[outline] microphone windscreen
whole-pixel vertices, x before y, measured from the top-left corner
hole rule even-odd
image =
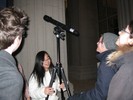
[[[42,18],[46,21],[49,22],[53,19],[52,18],[46,15]]]

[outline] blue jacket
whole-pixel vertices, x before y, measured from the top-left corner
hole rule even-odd
[[[109,50],[107,51],[106,51],[97,55],[98,60],[99,58],[100,63],[98,67],[97,74],[97,79],[95,87],[92,89],[84,92],[78,93],[80,94],[75,94],[72,96],[67,99],[69,100],[106,100],[108,92],[109,85],[111,80],[115,73],[116,73],[117,69],[116,69],[113,67],[109,67],[106,63],[106,57],[111,53],[112,53],[113,50]]]

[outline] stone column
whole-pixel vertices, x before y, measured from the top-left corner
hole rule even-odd
[[[133,19],[133,5],[132,7],[133,3],[133,0],[118,0],[117,5],[118,3],[118,16],[119,28],[120,30],[125,27],[126,27],[126,26],[129,22],[129,21]]]
[[[96,0],[68,0],[67,18],[68,18],[67,22],[72,26],[79,30],[80,35],[77,37],[73,35],[69,34],[67,34],[67,38],[68,56],[68,63],[69,61],[68,68],[69,78],[71,81],[76,80],[87,80],[96,78],[96,69],[97,65],[96,56],[96,46],[98,34],[98,17],[97,4]]]

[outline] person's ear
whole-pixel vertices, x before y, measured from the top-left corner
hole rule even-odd
[[[104,42],[103,41],[101,45],[103,49],[107,50],[107,49]]]

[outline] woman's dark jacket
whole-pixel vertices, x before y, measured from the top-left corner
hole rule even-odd
[[[68,100],[106,100],[108,92],[109,85],[112,78],[116,72],[116,71],[117,70],[112,67],[107,66],[106,62],[106,58],[109,54],[113,52],[115,50],[109,50],[107,51],[106,51],[97,55],[98,61],[99,59],[100,63],[98,67],[97,74],[97,80],[94,88],[85,92],[82,92],[78,94],[74,94],[74,95],[68,98]]]

